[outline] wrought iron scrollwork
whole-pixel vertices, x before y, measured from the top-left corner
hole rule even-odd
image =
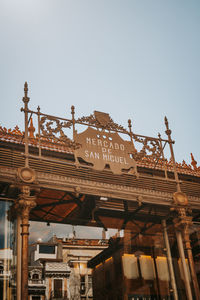
[[[75,149],[79,147],[80,146],[73,141],[64,133],[63,129],[70,129],[72,125],[72,121],[71,120],[65,121],[59,119],[55,117],[49,116],[42,116],[40,120],[40,130],[41,138],[46,140],[47,141],[51,142],[64,144]]]
[[[104,130],[105,130],[122,133],[126,134],[130,134],[129,133],[122,125],[119,125],[113,121],[109,114],[95,111],[94,114],[92,114],[86,117],[84,116],[80,118],[78,118],[75,122],[78,124],[86,125],[89,126]]]
[[[86,117],[84,116],[80,118],[79,117],[76,121],[76,123],[81,124],[87,124],[91,126],[98,126],[98,124],[96,124],[96,119],[94,115],[92,113],[91,115]]]
[[[145,157],[146,158],[150,158],[156,161],[157,160],[161,158],[162,158],[162,151],[161,147],[160,142],[158,139],[154,139],[150,137],[141,137],[134,134],[133,133],[132,137],[135,142],[138,143],[142,144],[142,149],[139,151],[135,151],[132,155],[135,160],[141,160]]]

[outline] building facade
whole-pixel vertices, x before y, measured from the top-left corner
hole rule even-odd
[[[108,240],[104,239],[86,239],[68,238],[60,239],[55,236],[48,242],[38,242],[29,246],[29,299],[40,300],[63,299],[74,300],[93,299],[92,278],[92,270],[87,267],[87,262],[102,251],[108,246]]]

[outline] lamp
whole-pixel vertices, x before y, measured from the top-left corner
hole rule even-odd
[[[102,201],[108,201],[108,198],[106,197],[101,196],[100,199]]]

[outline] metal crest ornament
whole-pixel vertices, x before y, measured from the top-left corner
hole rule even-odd
[[[75,150],[75,157],[79,164],[81,162],[80,158],[86,162],[92,164],[94,169],[99,171],[103,170],[108,164],[113,174],[121,174],[123,170],[128,170],[132,173],[137,173],[136,168],[136,164],[135,160],[131,156],[134,150],[132,143],[130,141],[126,141],[121,138],[118,133],[114,133],[102,131],[88,127],[85,131],[81,133],[76,135],[76,143],[81,144],[80,148]]]
[[[113,121],[109,114],[107,113],[96,111],[93,112],[95,113],[90,115],[90,116],[78,118],[79,119],[75,120],[75,123],[92,127],[99,129],[106,130],[130,135],[129,134],[129,132],[123,126],[119,125]]]
[[[108,113],[98,112],[100,111],[94,111],[94,115],[96,119],[102,127],[106,127],[110,122],[111,118],[110,120],[110,117]]]

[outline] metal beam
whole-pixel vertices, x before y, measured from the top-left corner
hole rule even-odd
[[[122,225],[121,229],[125,229],[125,227],[128,221],[132,221],[132,220],[137,213],[138,212],[146,205],[143,204],[136,209],[132,212],[129,212],[128,210],[128,206],[127,201],[122,201],[124,202],[124,206],[125,210],[124,213],[126,214],[124,220],[124,221]]]
[[[103,209],[101,208],[95,213],[99,215],[97,216],[112,217],[110,218],[124,219],[127,215],[128,214],[123,211],[114,211],[107,209]],[[147,222],[153,222],[156,224],[160,224],[163,218],[163,216],[160,216],[156,215],[156,216],[146,213],[136,213],[138,214],[134,214],[134,220],[140,221],[143,220],[147,220]],[[132,215],[131,217],[133,217]],[[130,214],[131,216],[131,213]]]

